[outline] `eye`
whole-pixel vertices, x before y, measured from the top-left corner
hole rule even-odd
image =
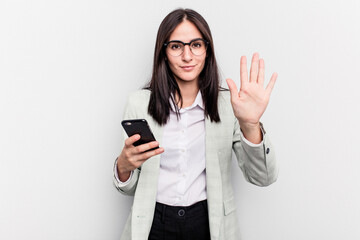
[[[170,49],[174,50],[178,50],[181,49],[181,44],[177,43],[173,43],[169,44]]]
[[[194,42],[193,42],[191,46],[193,47],[191,48],[201,48],[203,46],[203,42],[201,41],[196,41]]]

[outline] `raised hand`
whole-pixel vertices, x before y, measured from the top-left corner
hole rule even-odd
[[[277,77],[277,73],[273,73],[267,86],[264,90],[264,79],[265,67],[263,59],[259,59],[259,53],[254,53],[252,60],[250,72],[250,76],[248,79],[246,57],[242,55],[240,62],[240,80],[241,84],[239,93],[236,85],[232,79],[228,79],[226,80],[230,90],[231,96],[231,102],[235,117],[237,118],[244,133],[251,130],[259,129],[259,124],[260,118],[264,112],[268,104],[271,92],[276,81]]]

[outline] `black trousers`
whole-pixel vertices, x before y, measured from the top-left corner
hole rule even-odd
[[[165,205],[166,204],[156,203],[154,218],[148,240],[210,240],[209,222],[208,217],[208,212],[207,201],[205,200],[197,203],[193,205],[186,207],[177,207]]]

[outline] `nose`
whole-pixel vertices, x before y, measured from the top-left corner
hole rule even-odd
[[[192,53],[190,47],[191,46],[185,45],[184,48],[184,50],[182,54],[182,58],[184,61],[188,61],[187,62],[192,60]]]

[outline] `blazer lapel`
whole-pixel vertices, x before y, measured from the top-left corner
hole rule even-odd
[[[213,123],[210,120],[208,116],[205,120],[206,140],[206,171],[207,191],[207,195],[209,218],[210,229],[211,239],[213,240],[218,239],[219,235],[221,218],[222,218],[222,188],[220,167],[218,158],[217,143],[218,138],[217,134],[221,124]]]
[[[138,181],[136,193],[134,199],[133,206],[137,206],[132,209],[132,224],[133,228],[132,235],[132,239],[137,240],[143,239],[147,239],[149,231],[150,231],[155,207],[157,191],[158,180],[160,161],[160,154],[145,161],[141,167],[141,173]],[[150,117],[148,117],[147,121],[157,141],[161,144],[162,137],[163,133],[163,128],[159,125]],[[135,227],[140,226],[142,227]]]

